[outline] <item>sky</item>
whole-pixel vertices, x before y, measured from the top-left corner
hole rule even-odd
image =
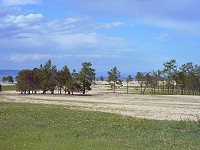
[[[175,59],[179,66],[188,62],[192,62],[200,65],[200,0],[104,0],[73,0],[4,0],[0,0],[0,69],[31,69],[37,67],[51,59],[53,64],[60,70],[65,64],[71,69],[79,70],[82,62],[91,62],[96,70],[97,75],[106,75],[109,70],[115,66],[124,75],[132,74],[139,71],[147,72],[164,68],[162,63]]]

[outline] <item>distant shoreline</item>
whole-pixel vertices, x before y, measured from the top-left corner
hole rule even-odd
[[[10,70],[0,69],[0,84],[4,84],[2,81],[2,78],[5,76],[12,76],[14,80],[14,83],[16,81],[15,78],[18,74],[20,71],[21,70]],[[6,84],[8,83],[4,83]]]

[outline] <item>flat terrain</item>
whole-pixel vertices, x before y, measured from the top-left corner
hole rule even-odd
[[[0,102],[8,102],[27,103],[50,104],[61,105],[65,105],[73,109],[96,111],[108,112],[120,114],[139,118],[143,118],[159,120],[197,120],[200,115],[200,96],[165,95],[149,95],[129,94],[121,93],[119,88],[116,93],[112,93],[108,86],[101,84],[93,86],[93,90],[89,92],[87,96],[75,95],[56,95],[58,94],[52,95],[49,94],[45,95],[40,94],[34,95],[22,95],[16,92],[12,91],[3,91],[0,95]]]

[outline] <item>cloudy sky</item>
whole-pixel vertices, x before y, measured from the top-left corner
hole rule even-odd
[[[45,62],[50,58],[59,70],[66,64],[72,69],[79,69],[83,61],[91,61],[98,74],[106,74],[112,67],[116,66],[124,74],[129,74],[139,71],[148,71],[162,69],[163,63],[172,59],[176,59],[178,64],[182,64],[191,61],[195,64],[200,64],[200,1],[198,0],[110,0],[73,0],[4,0],[0,0],[0,69],[18,69],[39,67],[40,64]]]

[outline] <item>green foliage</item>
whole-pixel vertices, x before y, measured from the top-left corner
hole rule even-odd
[[[120,72],[118,71],[116,66],[112,68],[108,73],[108,82],[113,82],[113,87],[111,83],[111,88],[112,86],[115,93],[116,85],[116,84],[120,84],[121,83],[120,78]]]
[[[57,72],[56,67],[55,65],[52,65],[51,60],[48,60],[43,67],[41,63],[40,68],[40,69],[42,73],[42,80],[41,85],[43,90],[43,94],[44,94],[48,91],[52,92],[50,93],[53,94],[56,86],[58,82],[57,76]]]
[[[92,83],[95,79],[95,69],[91,68],[92,64],[89,62],[83,62],[82,64],[82,68],[80,72],[77,77],[78,78],[78,82],[81,86],[81,90],[83,93],[83,94],[87,93],[85,92],[91,90],[91,88]]]
[[[162,71],[158,70],[159,71],[153,71],[149,73],[146,73],[138,72],[136,76],[136,80],[140,83],[141,89],[141,94],[145,94],[144,93],[147,88],[147,90],[151,89],[151,93],[156,94],[156,93],[160,94],[160,90],[162,89],[162,94],[179,94],[181,93],[182,95],[186,94],[190,94],[194,95],[196,94],[200,95],[200,68],[199,64],[194,66],[191,62],[184,64],[178,69],[178,67],[176,63],[176,60],[172,60],[167,62],[166,62],[162,65],[164,65],[164,69]],[[161,81],[163,82],[161,84],[160,80]]]
[[[172,92],[173,94],[174,90],[174,82],[173,82],[175,78],[174,78],[177,73],[177,69],[176,60],[172,59],[174,60],[168,61],[170,62],[166,62],[162,65],[164,65],[163,74],[165,77],[167,90],[167,94],[170,94],[170,89],[171,87],[173,91]]]
[[[104,81],[104,77],[102,75],[100,78],[100,81]]]
[[[81,90],[81,86],[78,82],[78,72],[77,74],[75,69],[73,69],[73,71],[71,75],[71,77],[69,81],[68,88],[72,94],[72,96],[74,92],[79,92]]]
[[[199,141],[200,139],[200,133],[199,128],[191,121],[162,121],[139,119],[123,116],[106,113],[81,111],[77,110],[66,109],[66,106],[58,106],[26,104],[1,103],[0,108],[0,141],[1,149],[13,149],[17,150],[20,149],[39,149],[84,149],[126,149],[153,149],[199,149],[200,145]]]
[[[3,75],[2,80],[4,83],[7,81],[7,77],[5,76],[4,77]]]
[[[3,78],[2,76],[2,81],[5,83],[6,82],[10,83],[14,83],[14,80],[12,76],[4,76]]]
[[[66,66],[64,66],[61,71],[58,72],[59,75],[58,76],[59,85],[60,89],[60,95],[61,93],[61,88],[63,88],[65,92],[66,95],[67,90],[69,94],[70,93],[72,84],[72,79],[73,81],[72,76],[68,67]]]
[[[17,77],[16,78],[17,83],[16,85],[18,90],[20,90],[22,94],[24,91],[24,93],[28,92],[30,95],[30,93],[32,89],[32,85],[34,84],[33,81],[33,74],[32,70],[31,70],[25,69],[27,70],[22,70],[19,72]]]
[[[132,75],[128,75],[128,78],[127,76],[126,81],[127,83],[133,80],[134,79],[130,76]]]
[[[91,85],[92,83],[95,79],[95,71],[92,67],[91,69],[92,64],[90,62],[86,62],[82,63],[82,68],[80,72],[81,73],[76,73],[75,69],[71,75],[69,68],[65,66],[59,71],[57,71],[56,66],[51,64],[51,60],[49,60],[43,65],[41,64],[39,69],[37,68],[32,69],[34,70],[21,70],[16,78],[17,84],[16,83],[17,88],[22,94],[26,94],[26,93],[30,94],[31,92],[35,94],[38,92],[36,91],[42,91],[43,95],[44,94],[48,91],[50,91],[53,95],[56,88],[57,87],[59,91],[60,94],[62,94],[62,90],[63,90],[69,94],[75,92],[77,92],[82,91],[85,95],[86,91],[91,90]]]

